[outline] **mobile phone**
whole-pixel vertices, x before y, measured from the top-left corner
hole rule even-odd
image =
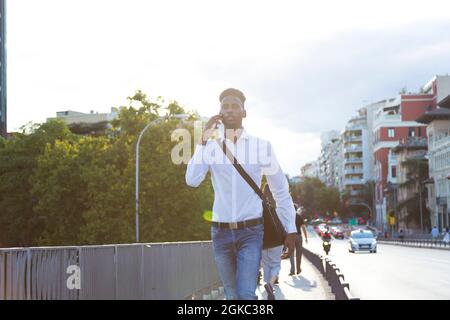
[[[215,126],[215,129],[217,129],[221,126],[223,126],[223,117],[220,113],[219,116],[220,114],[220,120],[218,121],[217,122]]]
[[[216,128],[222,135],[225,133],[224,123],[223,125],[223,120],[221,120],[217,123]]]

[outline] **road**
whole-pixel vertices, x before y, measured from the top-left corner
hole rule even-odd
[[[345,281],[350,284],[350,289],[353,295],[362,299],[369,300],[391,299],[400,300],[425,299],[450,300],[450,250],[427,249],[378,244],[377,253],[357,253],[353,254],[348,252],[348,240],[333,239],[329,257],[337,266],[345,276]],[[317,253],[324,254],[319,237],[309,228],[309,243],[304,246]]]

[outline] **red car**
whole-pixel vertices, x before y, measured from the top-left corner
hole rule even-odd
[[[344,239],[344,235],[343,231],[339,228],[335,227],[332,227],[331,230],[332,235],[337,239]]]
[[[318,224],[316,231],[321,238],[325,233],[327,229],[326,228],[326,224],[320,224],[319,226]]]

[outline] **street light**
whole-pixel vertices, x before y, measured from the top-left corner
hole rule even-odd
[[[183,115],[173,115],[171,116],[164,116],[157,118],[159,119],[154,120],[147,124],[141,132],[138,139],[136,146],[136,201],[136,241],[138,244],[139,240],[139,148],[141,139],[143,135],[149,127],[168,118],[183,119],[187,116]]]

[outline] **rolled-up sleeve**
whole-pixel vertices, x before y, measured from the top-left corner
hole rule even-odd
[[[268,142],[267,149],[270,162],[270,166],[263,168],[263,172],[266,176],[268,183],[276,204],[276,210],[282,223],[285,228],[287,233],[293,233],[297,232],[295,221],[295,210],[291,196],[289,192],[289,187],[287,179],[282,170],[279,164],[271,146]]]
[[[209,169],[209,165],[205,159],[205,152],[206,146],[201,145],[197,145],[193,156],[188,163],[185,178],[187,185],[194,187],[198,187],[204,180]]]

